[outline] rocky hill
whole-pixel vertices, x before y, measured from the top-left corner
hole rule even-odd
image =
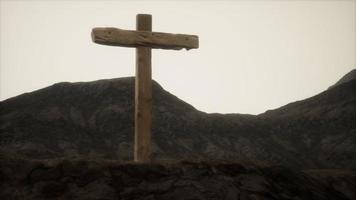
[[[181,159],[260,160],[275,164],[279,164],[296,169],[333,168],[356,169],[356,80],[351,80],[339,84],[315,96],[302,101],[295,102],[274,110],[258,115],[224,114],[208,114],[197,110],[163,89],[158,83],[154,82],[153,87],[153,111],[154,115],[153,124],[154,156],[158,160]],[[115,159],[125,160],[132,159],[134,78],[118,78],[115,79],[76,83],[59,83],[49,87],[2,101],[0,105],[0,154],[33,159],[66,158]]]
[[[163,89],[158,83],[154,82],[153,131],[155,161],[151,163],[134,163],[123,160],[132,159],[134,78],[121,78],[83,83],[60,83],[34,92],[28,93],[0,102],[0,199],[94,199],[98,200],[125,199],[159,200],[168,199],[225,199],[254,200],[258,199],[275,200],[301,200],[305,199],[318,200],[356,200],[356,79],[345,78],[329,89],[313,97],[286,105],[276,110],[271,110],[259,115],[223,114],[209,114],[199,111]]]

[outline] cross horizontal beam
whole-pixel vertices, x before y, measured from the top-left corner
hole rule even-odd
[[[144,31],[137,31],[125,30],[116,28],[108,27],[103,27],[99,28],[93,28],[91,34],[93,42],[100,44],[113,46],[132,47],[147,47],[161,49],[165,49],[180,50],[184,48],[188,50],[190,49],[194,49],[199,47],[199,41],[198,36],[194,35],[176,34],[158,32]]]

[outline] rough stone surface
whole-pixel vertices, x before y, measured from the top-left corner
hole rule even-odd
[[[175,200],[192,199],[211,200],[215,199],[232,200],[249,200],[264,199],[268,200],[291,199],[295,200],[302,199],[318,199],[325,200],[329,199],[338,200],[355,199],[355,193],[356,187],[355,183],[356,173],[351,171],[328,171],[327,175],[323,172],[315,171],[309,173],[292,171],[282,167],[265,165],[249,162],[217,162],[207,161],[193,162],[187,161],[144,164],[103,160],[90,161],[80,160],[53,160],[31,161],[27,160],[2,158],[0,162],[0,199],[75,199],[96,200],[127,199],[162,200],[166,199]]]

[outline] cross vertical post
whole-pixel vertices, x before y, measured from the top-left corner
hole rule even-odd
[[[136,66],[135,89],[135,127],[134,160],[141,162],[146,162],[151,160],[151,138],[152,104],[152,83],[151,60],[151,47],[136,47]],[[145,14],[138,14],[136,17],[136,31],[152,31],[152,16]]]

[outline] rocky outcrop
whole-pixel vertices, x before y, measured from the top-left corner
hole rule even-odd
[[[33,161],[13,159],[0,159],[0,199],[81,199],[85,200],[96,199],[126,199],[159,200],[163,199],[180,200],[186,199],[233,200],[254,200],[258,199],[271,200],[289,199],[298,200],[308,199],[313,200],[348,200],[355,199],[356,188],[355,183],[356,174],[352,172],[342,172],[349,174],[343,177],[342,173],[329,171],[320,178],[314,170],[310,176],[308,173],[292,171],[282,167],[265,165],[261,163],[245,162],[195,162],[185,161],[152,163],[146,164],[101,160],[92,161],[84,160],[51,160]],[[345,181],[335,181],[341,179]]]
[[[154,82],[153,87],[153,143],[154,156],[155,160],[170,159],[214,159],[237,160],[260,160],[297,169],[334,168],[354,169],[356,162],[356,80],[351,80],[305,100],[292,103],[275,110],[269,111],[260,115],[222,114],[208,114],[197,110],[163,89],[158,83]],[[90,82],[72,83],[61,83],[33,92],[25,94],[0,102],[0,153],[20,157],[32,159],[67,158],[114,159],[127,160],[132,159],[134,79],[130,77]]]
[[[245,200],[268,199],[272,200],[287,199],[299,200],[306,199],[356,200],[356,123],[356,80],[350,80],[339,84],[313,97],[300,101],[257,115],[225,114],[209,114],[199,111],[163,89],[157,82],[153,83],[153,138],[154,162],[144,164],[124,161],[132,158],[134,78],[122,78],[82,83],[61,83],[0,102],[0,199],[144,199],[148,200],[173,199],[234,199]],[[195,161],[176,161],[186,159]]]

